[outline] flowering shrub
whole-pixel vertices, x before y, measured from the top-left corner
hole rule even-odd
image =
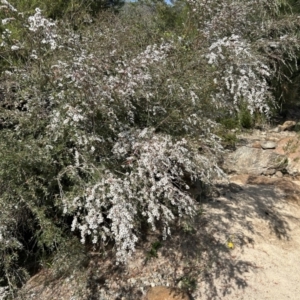
[[[1,287],[0,290],[0,299],[2,300],[6,299],[9,294],[8,289],[8,287]]]
[[[26,271],[19,267],[21,257],[31,257],[28,253],[33,253],[35,261],[41,261],[44,254],[59,251],[70,239],[70,230],[80,236],[81,243],[89,243],[96,246],[113,241],[118,262],[125,262],[133,253],[141,235],[141,223],[146,222],[151,230],[160,229],[164,239],[171,234],[171,226],[179,217],[192,217],[197,210],[197,203],[189,191],[191,185],[198,180],[210,185],[215,177],[224,175],[218,166],[218,161],[223,152],[220,139],[215,133],[219,129],[218,118],[229,111],[236,112],[245,102],[250,112],[258,111],[268,114],[270,105],[274,101],[269,84],[278,72],[274,62],[253,38],[258,39],[266,29],[250,32],[255,26],[264,27],[262,14],[254,15],[246,1],[219,1],[188,1],[193,23],[185,22],[182,26],[180,35],[162,31],[156,15],[145,6],[138,7],[136,12],[145,14],[145,18],[140,20],[125,10],[118,15],[103,13],[100,21],[89,24],[76,31],[68,21],[51,21],[38,8],[33,15],[21,14],[6,1],[1,0],[6,16],[2,21],[1,56],[6,58],[1,70],[4,81],[1,97],[0,122],[0,153],[3,158],[0,162],[0,205],[4,208],[0,216],[0,251],[3,258],[0,262],[1,273],[6,285],[15,286],[26,280]],[[285,49],[286,40],[296,41],[296,36],[281,37],[282,52],[279,61],[288,63],[295,55],[296,45]],[[271,19],[268,2],[258,0],[259,8]],[[22,39],[16,39],[12,31],[23,30]],[[235,18],[228,18],[231,12]],[[247,25],[242,26],[244,18]]]
[[[269,114],[270,106],[274,106],[274,95],[279,96],[271,89],[278,89],[288,77],[292,76],[293,70],[297,69],[297,54],[299,50],[298,38],[296,32],[300,25],[299,18],[293,17],[290,6],[288,1],[267,1],[263,0],[251,1],[234,1],[230,0],[218,1],[189,0],[188,3],[191,8],[191,13],[203,43],[206,42],[208,52],[206,56],[208,63],[215,67],[210,70],[214,82],[217,87],[213,99],[217,105],[229,107],[233,111],[239,108],[241,103],[247,106],[250,112],[259,111]],[[270,80],[275,84],[270,86]]]
[[[155,231],[157,221],[162,222],[163,238],[170,234],[170,225],[176,216],[180,217],[184,215],[192,216],[196,210],[195,200],[186,191],[190,188],[183,179],[185,174],[189,174],[193,180],[199,179],[207,181],[209,175],[206,169],[211,163],[206,157],[199,155],[193,156],[189,150],[185,140],[173,142],[169,136],[155,134],[153,129],[145,128],[144,130],[135,132],[121,132],[112,149],[113,158],[121,162],[120,171],[114,172],[106,170],[99,176],[100,180],[92,183],[73,199],[63,199],[64,212],[77,212],[72,222],[72,230],[79,229],[81,233],[81,242],[85,242],[86,236],[91,235],[93,238],[92,242],[97,243],[99,239],[105,241],[111,237],[115,240],[117,248],[116,254],[119,261],[126,261],[128,255],[134,252],[135,245],[138,240],[137,231],[139,226],[135,223],[140,217],[145,218]],[[212,166],[212,171],[222,173],[217,166]]]
[[[267,114],[270,108],[270,104],[274,101],[273,95],[270,93],[269,86],[267,82],[271,75],[270,68],[264,62],[264,58],[253,54],[249,44],[245,41],[241,41],[240,37],[236,35],[231,35],[233,36],[223,38],[212,44],[209,48],[210,51],[207,55],[208,63],[218,67],[221,66],[221,71],[215,72],[216,77],[214,81],[218,86],[220,90],[214,97],[215,97],[214,101],[228,108],[233,105],[234,108],[238,107],[238,104],[245,102],[250,112],[252,113],[256,110]],[[231,65],[228,65],[228,56],[235,58],[231,61]]]

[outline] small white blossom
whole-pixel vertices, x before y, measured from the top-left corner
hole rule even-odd
[[[15,51],[20,49],[20,47],[16,45],[12,45],[14,46],[11,46],[11,50]]]
[[[17,8],[16,10],[7,0],[1,0],[1,3],[5,5],[3,6],[6,7],[10,9],[12,11],[17,12]]]

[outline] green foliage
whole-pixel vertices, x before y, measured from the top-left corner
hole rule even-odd
[[[195,234],[196,229],[195,228],[195,227],[193,223],[188,221],[184,221],[181,225],[183,232],[188,235],[192,235]],[[199,210],[198,215],[201,215],[202,212],[200,211]]]
[[[235,132],[232,132],[224,128],[219,128],[216,132],[217,135],[221,138],[223,147],[226,149],[235,149],[235,147],[237,140],[238,140]]]
[[[40,268],[38,261],[43,258],[46,254],[58,250],[59,246],[65,243],[70,238],[66,231],[67,228],[61,210],[56,208],[55,198],[58,191],[58,186],[55,176],[59,162],[53,164],[53,160],[43,148],[43,144],[41,139],[28,137],[27,142],[24,144],[16,139],[15,135],[7,130],[2,130],[0,136],[0,154],[2,158],[0,165],[1,172],[0,173],[1,178],[0,182],[2,187],[0,202],[3,207],[1,215],[1,225],[3,231],[3,225],[11,234],[11,244],[6,245],[9,256],[14,248],[14,254],[9,260],[5,260],[3,267],[7,276],[4,280],[14,286],[18,286],[23,283],[26,278],[24,268],[20,268],[19,265],[26,266],[30,272],[35,272]],[[28,135],[32,126],[28,128]],[[20,140],[20,136],[16,137]]]
[[[158,255],[157,251],[162,247],[162,243],[160,241],[156,241],[151,244],[151,248],[150,249],[147,253],[146,255],[147,259],[157,258],[158,256]]]
[[[109,8],[119,8],[125,3],[121,0],[110,1],[108,0],[11,0],[11,4],[15,6],[18,10],[27,14],[33,14],[36,8],[40,8],[44,13],[44,15],[50,18],[55,19],[59,19],[65,16],[67,16],[72,19],[76,18],[80,18],[83,14],[88,12],[92,15],[97,15],[101,10]]]
[[[194,278],[190,276],[184,276],[181,280],[180,282],[181,284],[180,288],[189,292],[194,292],[192,291],[196,290],[197,286],[197,282],[196,278]]]
[[[28,13],[33,14],[36,8],[40,8],[42,10],[46,12],[47,16],[48,17],[56,19],[57,18],[61,17],[67,12],[72,9],[74,11],[80,7],[83,3],[83,1],[79,0],[56,0],[52,1],[48,0],[43,1],[39,0],[12,0],[11,3],[19,11],[26,12],[28,15]]]
[[[216,130],[216,134],[221,138],[223,147],[229,149],[235,149],[235,147],[237,140],[237,131],[239,131],[242,125],[238,114],[233,114],[233,115],[224,117],[219,120],[218,121],[220,125]]]
[[[227,117],[223,118],[219,121],[221,125],[222,124],[225,128],[225,129],[229,129],[229,130],[238,128],[240,124],[239,125],[239,121],[237,117],[235,116],[231,116],[233,117]]]
[[[254,120],[253,116],[246,107],[242,107],[239,112],[238,115],[240,124],[243,128],[248,129],[252,128],[254,124]]]
[[[298,122],[295,126],[294,130],[297,132],[300,132],[300,122]]]

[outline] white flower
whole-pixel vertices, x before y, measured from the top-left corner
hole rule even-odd
[[[11,50],[15,51],[20,49],[20,47],[16,45],[12,45],[14,46],[11,46]]]
[[[16,10],[7,0],[1,0],[1,3],[5,5],[7,7],[12,11],[17,12],[17,8]]]
[[[11,21],[15,19],[13,18],[4,18],[6,19],[2,19],[2,25],[6,25],[7,24]]]

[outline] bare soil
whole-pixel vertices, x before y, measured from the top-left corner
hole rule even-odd
[[[299,279],[300,263],[300,208],[296,196],[300,197],[300,191],[294,186],[296,194],[286,189],[281,180],[277,184],[267,183],[256,185],[245,184],[240,191],[226,194],[215,201],[205,204],[206,218],[211,221],[206,225],[205,232],[209,229],[214,232],[212,236],[218,241],[219,246],[227,244],[227,250],[220,248],[215,257],[215,262],[209,274],[209,280],[204,278],[199,282],[199,290],[195,295],[195,299],[299,299],[300,291]],[[208,251],[216,251],[213,244],[209,244]],[[300,184],[296,181],[289,184]],[[230,250],[231,243],[234,247]]]

